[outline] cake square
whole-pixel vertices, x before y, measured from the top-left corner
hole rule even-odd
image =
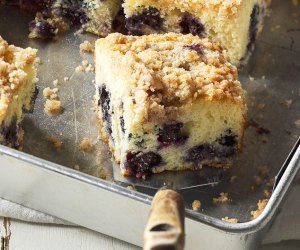
[[[99,118],[101,125],[101,138],[109,144],[111,151],[116,162],[120,163],[122,174],[143,178],[150,174],[170,170],[198,169],[203,166],[220,167],[226,167],[241,148],[244,128],[246,107],[245,103],[244,92],[237,78],[237,68],[227,61],[226,51],[208,40],[190,34],[184,35],[178,33],[156,34],[145,36],[127,36],[115,33],[97,41],[95,50],[96,70],[96,96]]]
[[[123,5],[126,18],[126,25],[128,30],[133,34],[142,34],[172,32],[180,32],[184,34],[190,33],[203,37],[207,37],[218,43],[228,51],[228,55],[231,62],[237,65],[241,63],[246,62],[254,46],[255,41],[258,34],[262,29],[264,16],[266,11],[266,7],[270,0],[229,0],[225,1],[217,0],[196,0],[192,1],[188,0],[125,0]]]
[[[23,118],[23,112],[31,112],[33,107],[34,101],[37,93],[35,85],[37,81],[36,74],[36,66],[35,68],[37,50],[30,48],[23,49],[9,44],[0,36],[0,143],[13,148],[20,149],[22,145],[23,135],[23,131],[21,126],[21,122]]]

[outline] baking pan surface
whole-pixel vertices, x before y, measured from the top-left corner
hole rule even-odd
[[[255,51],[246,67],[242,68],[240,74],[240,80],[247,92],[248,106],[248,124],[245,135],[243,152],[235,162],[233,167],[227,171],[222,182],[218,185],[182,191],[188,210],[194,200],[200,200],[204,209],[199,212],[217,219],[226,217],[237,218],[239,222],[246,222],[251,220],[251,211],[256,210],[258,200],[267,198],[272,189],[272,182],[291,150],[298,137],[300,129],[300,73],[300,41],[299,18],[296,14],[300,12],[300,6],[296,7],[289,1],[273,0],[271,8],[271,14],[266,19],[265,27],[257,42]],[[38,96],[33,114],[27,114],[24,121],[25,134],[26,132],[24,151],[29,154],[71,168],[79,168],[84,173],[101,178],[105,178],[108,182],[112,181],[112,165],[107,147],[102,143],[97,141],[97,134],[98,128],[96,116],[93,110],[94,81],[94,72],[79,73],[74,69],[81,64],[84,59],[93,64],[93,55],[79,53],[79,44],[86,40],[95,41],[96,37],[86,34],[75,33],[71,31],[54,41],[31,40],[27,38],[27,24],[33,17],[13,7],[0,7],[0,33],[8,42],[22,47],[29,46],[40,49],[38,54],[41,60],[38,72],[39,81],[38,86],[40,91]],[[58,80],[59,96],[65,111],[60,115],[55,117],[48,117],[44,112],[44,104],[43,89],[47,87],[54,88],[53,81]],[[79,149],[79,145],[84,137],[90,138],[96,144],[92,152],[86,153]],[[183,180],[189,185],[194,185],[191,171],[176,173],[178,181]],[[221,192],[228,193],[230,201],[222,205],[213,203],[213,198],[218,197]],[[49,141],[50,136],[57,136],[63,143],[60,150],[56,150]],[[137,188],[141,192],[153,195],[153,190]],[[214,175],[214,170],[206,170],[209,175]],[[155,181],[155,176],[148,181]]]

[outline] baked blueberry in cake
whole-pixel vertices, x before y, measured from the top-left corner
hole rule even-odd
[[[231,62],[237,65],[247,61],[248,56],[254,48],[254,43],[258,34],[262,29],[263,22],[266,7],[270,0],[228,0],[224,1],[220,0],[184,0],[180,1],[166,0],[125,0],[123,5],[126,18],[126,25],[128,30],[135,35],[170,32],[180,32],[184,34],[190,33],[202,37],[207,37],[218,43],[224,48],[228,50],[228,55]]]
[[[237,68],[227,61],[227,53],[217,45],[204,38],[190,34],[185,35],[177,33],[155,34],[144,36],[127,36],[115,33],[97,41],[95,50],[96,70],[96,95],[99,119],[101,124],[101,138],[109,144],[112,153],[116,162],[120,163],[121,171],[124,175],[132,175],[142,179],[150,174],[170,170],[199,169],[203,166],[220,167],[229,166],[232,159],[241,148],[243,135],[246,109],[244,97],[244,92],[238,79]]]
[[[19,0],[13,2],[15,4],[19,5],[25,9],[38,14],[36,18],[29,25],[30,32],[30,37],[47,38],[53,38],[57,33],[62,31],[71,26],[80,26],[85,31],[93,33],[101,36],[105,36],[112,31],[113,23],[121,7],[121,0]],[[12,1],[6,0],[6,3],[11,4]]]
[[[23,132],[21,125],[21,120],[22,122],[24,112],[31,112],[37,94],[36,85],[37,80],[36,75],[36,69],[35,65],[36,61],[36,55],[37,51],[35,49],[29,48],[24,49],[10,45],[0,36],[0,114],[0,143],[4,145],[18,149],[22,146]]]

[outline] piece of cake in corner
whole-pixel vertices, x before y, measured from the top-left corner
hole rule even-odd
[[[32,111],[37,92],[36,87],[37,78],[36,77],[36,56],[37,50],[30,48],[25,49],[9,45],[0,35],[0,144],[12,147],[13,148],[20,149],[22,145],[23,135],[23,131],[21,126],[21,122],[23,118],[23,113]]]
[[[64,31],[70,27],[79,25],[84,31],[90,32],[101,36],[105,36],[112,32],[114,21],[121,7],[121,0],[107,0],[103,1],[99,0],[24,0],[17,0],[15,1],[6,1],[7,4],[11,4],[18,5],[22,8],[34,13],[38,13],[35,19],[29,24],[30,34],[30,38],[53,38],[60,32]]]
[[[126,16],[126,25],[128,30],[133,34],[139,35],[153,33],[178,32],[185,34],[189,33],[203,37],[207,37],[218,43],[224,48],[228,50],[228,55],[231,62],[237,65],[246,62],[253,49],[256,38],[258,34],[262,29],[266,8],[270,0],[228,0],[224,1],[218,0],[197,0],[191,1],[185,0],[181,1],[165,0],[125,0],[123,5]]]
[[[238,79],[237,68],[228,62],[226,54],[221,48],[208,40],[190,34],[184,35],[178,33],[156,34],[145,36],[126,36],[116,33],[97,41],[95,50],[96,70],[96,98],[98,106],[98,113],[101,125],[101,138],[109,143],[110,149],[116,162],[120,163],[122,175],[134,175],[139,178],[143,178],[150,174],[170,170],[199,169],[203,166],[220,167],[227,167],[242,145],[246,109],[244,92]]]

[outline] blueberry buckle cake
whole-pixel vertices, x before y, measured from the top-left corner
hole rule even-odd
[[[270,0],[195,0],[175,0],[125,0],[123,5],[126,18],[126,27],[132,34],[137,35],[153,33],[178,32],[185,34],[189,33],[203,37],[207,37],[218,43],[228,51],[228,55],[231,62],[237,65],[246,61],[254,47],[254,43],[258,34],[262,29],[264,15],[266,7]]]
[[[95,50],[96,70],[96,97],[101,128],[100,137],[109,144],[112,153],[116,162],[120,163],[122,175],[132,175],[138,178],[145,178],[148,174],[171,170],[199,169],[203,166],[224,167],[230,164],[232,158],[241,149],[246,109],[243,90],[240,83],[237,79],[237,68],[227,61],[226,52],[210,41],[190,34],[184,35],[178,33],[156,34],[145,36],[126,36],[116,33],[97,41]]]
[[[36,55],[37,51],[35,49],[29,48],[24,49],[10,45],[0,36],[0,113],[0,144],[12,147],[18,149],[22,147],[23,131],[20,124],[23,118],[23,112],[31,112],[37,92],[35,85],[37,81],[36,74],[36,69],[35,65],[36,61]]]
[[[30,11],[34,13],[38,13],[35,19],[29,24],[30,34],[30,38],[51,38],[56,36],[56,34],[67,29],[71,26],[80,25],[84,31],[90,32],[101,36],[105,36],[112,31],[114,21],[121,7],[121,0],[16,0],[12,1],[6,0],[6,3],[11,4],[18,5],[22,8]]]

